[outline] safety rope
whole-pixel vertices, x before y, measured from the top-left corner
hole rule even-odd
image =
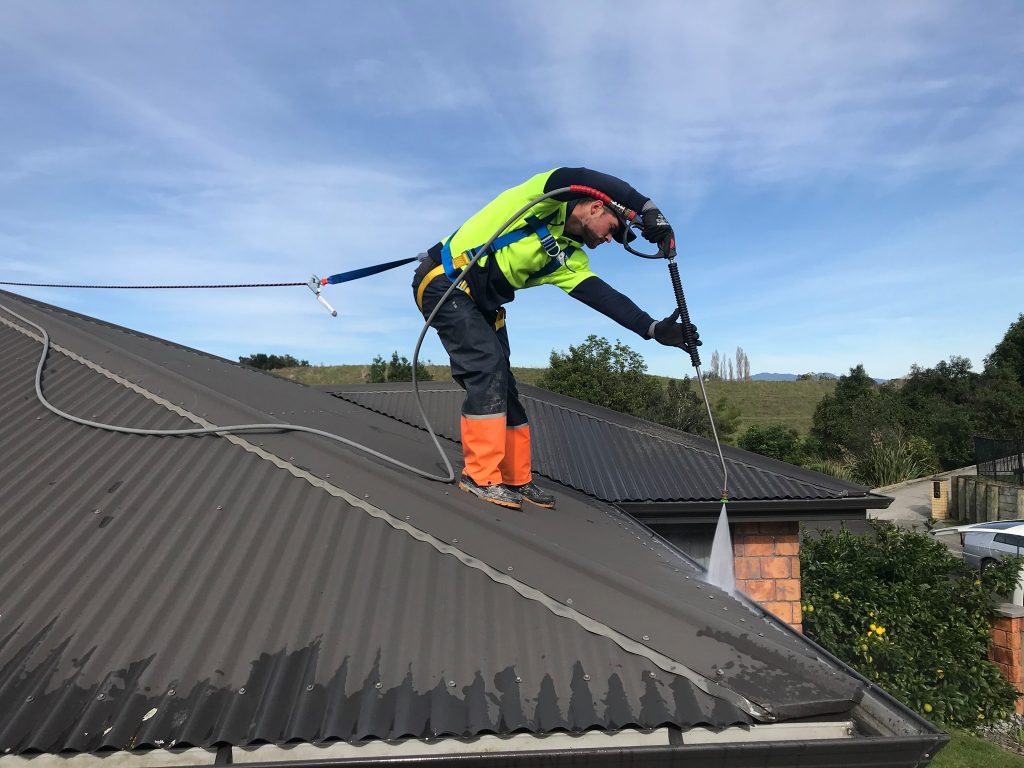
[[[100,285],[78,284],[58,284],[0,281],[0,285],[5,285],[29,287],[68,288],[99,289],[208,289],[282,287],[307,286],[306,282],[257,283],[245,284],[217,284],[195,285]]]

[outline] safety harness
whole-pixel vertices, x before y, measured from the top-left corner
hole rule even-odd
[[[554,235],[550,231],[547,225],[551,223],[557,215],[557,211],[542,219],[531,214],[524,217],[525,225],[496,238],[489,249],[490,255],[531,235],[537,236],[543,249],[551,259],[542,267],[531,275],[527,280],[545,276],[566,265],[566,261],[576,249],[572,246],[562,249]],[[450,246],[458,230],[441,247],[441,259],[444,273],[452,282],[456,281],[481,246],[468,249],[453,257]]]

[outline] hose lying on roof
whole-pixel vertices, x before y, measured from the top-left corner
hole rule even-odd
[[[40,332],[43,346],[35,374],[35,390],[38,399],[48,410],[63,418],[82,425],[119,433],[140,435],[175,436],[222,434],[256,431],[296,431],[309,433],[344,444],[362,451],[393,465],[429,479],[450,482],[455,478],[453,468],[432,430],[431,435],[448,471],[448,477],[432,474],[342,436],[302,425],[278,423],[264,423],[232,425],[208,428],[170,429],[143,429],[107,424],[82,418],[66,412],[51,404],[45,397],[42,390],[42,372],[50,347],[50,340],[46,329],[0,303],[1,309]]]

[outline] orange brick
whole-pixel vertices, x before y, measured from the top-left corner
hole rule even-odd
[[[789,579],[791,574],[790,563],[790,559],[785,557],[768,557],[762,558],[761,567],[762,574],[765,578],[784,579]]]
[[[775,582],[777,599],[793,601],[799,602],[801,598],[801,582],[797,579],[780,579]]]
[[[744,556],[760,556],[762,557],[774,555],[774,544],[773,537],[769,535],[759,534],[755,534],[747,537],[744,542],[743,553]]]
[[[1007,642],[1005,646],[1015,651],[1020,651],[1022,647],[1022,640],[1021,633],[1015,632],[1009,632],[1007,635]]]
[[[743,591],[753,600],[760,603],[775,600],[775,582],[770,580],[753,580],[742,585]]]
[[[762,577],[761,564],[761,558],[736,557],[734,561],[734,570],[736,579],[759,579]]]
[[[743,522],[745,523],[737,523],[732,526],[732,529],[734,536],[739,536],[756,535],[759,531],[759,527],[757,523]]]
[[[997,647],[1006,647],[1008,644],[1008,633],[1002,629],[994,627],[990,630],[991,641],[991,645]]]
[[[1006,648],[997,646],[990,649],[990,658],[998,663],[1012,666],[1014,661],[1012,652]]]
[[[767,523],[763,522],[759,524],[760,532],[764,534],[781,535],[789,534],[793,532],[792,524],[781,522],[773,522]]]
[[[793,620],[793,603],[784,601],[770,601],[762,603],[762,607],[769,611],[781,620],[788,623]]]
[[[777,555],[798,556],[800,547],[798,537],[795,536],[791,537],[788,536],[784,538],[777,538],[775,545],[775,552]]]
[[[1015,711],[1017,715],[1024,715],[1024,699],[1017,699],[1015,702]]]
[[[800,562],[799,557],[794,557],[791,561],[791,570],[793,578],[800,578]]]
[[[790,626],[798,632],[802,634],[802,622],[799,621],[795,622],[790,622]],[[794,610],[799,611],[799,608]]]

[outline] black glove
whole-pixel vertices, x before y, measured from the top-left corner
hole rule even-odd
[[[660,210],[649,200],[642,209],[642,235],[648,241],[659,245],[667,238],[673,236],[673,231],[671,226]]]
[[[688,353],[692,348],[686,343],[683,333],[683,324],[678,321],[680,312],[678,308],[669,316],[654,324],[653,336],[662,345],[679,347]],[[695,346],[701,346],[702,342],[699,338],[696,326],[691,323],[690,328]]]

